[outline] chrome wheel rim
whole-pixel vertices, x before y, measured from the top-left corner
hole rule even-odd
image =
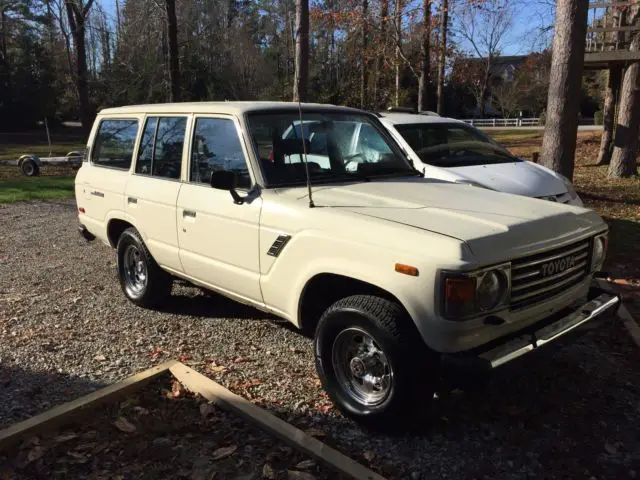
[[[25,174],[29,176],[30,175],[34,172],[34,168],[30,161],[28,162],[23,165],[23,170]]]
[[[384,402],[390,393],[393,381],[393,372],[392,367],[385,354],[373,337],[362,329],[354,327],[341,331],[333,342],[332,351],[332,364],[339,384],[343,391],[360,404],[368,406],[377,406]]]
[[[137,296],[146,288],[148,276],[146,263],[138,247],[134,245],[130,245],[126,247],[123,257],[125,285],[128,293],[132,296]]]

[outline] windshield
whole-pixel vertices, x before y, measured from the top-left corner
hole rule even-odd
[[[279,185],[299,184],[307,182],[303,155],[306,148],[310,180],[314,183],[351,180],[362,181],[384,176],[414,175],[418,173],[408,162],[395,144],[371,119],[368,115],[337,112],[303,112],[302,126],[298,111],[293,110],[286,112],[258,112],[247,115],[248,127],[267,182],[270,186]]]
[[[424,163],[440,167],[454,167],[516,162],[520,160],[512,156],[508,151],[476,129],[457,123],[423,123],[419,124],[395,124],[396,129]]]

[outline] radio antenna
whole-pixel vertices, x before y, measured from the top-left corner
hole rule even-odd
[[[310,177],[309,173],[308,164],[306,145],[304,133],[304,127],[302,111],[301,102],[298,98],[298,105],[300,124],[301,137],[303,149],[304,159],[306,178],[309,200],[309,208],[314,208],[315,206],[312,197],[312,191]]]

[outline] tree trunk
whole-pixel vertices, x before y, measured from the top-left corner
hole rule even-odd
[[[373,98],[375,107],[380,107],[379,96],[379,92],[381,89],[381,79],[384,77],[380,74],[383,67],[387,44],[387,18],[389,14],[389,4],[388,0],[381,0],[380,5],[380,46],[376,58],[374,90]]]
[[[116,18],[116,43],[120,40],[122,32],[121,27],[121,16],[120,11],[119,0],[115,0]]]
[[[447,40],[448,18],[448,0],[442,0],[441,9],[440,26],[441,36],[439,58],[438,69],[437,106],[437,113],[440,115],[444,115],[444,89],[445,67],[446,58]]]
[[[546,122],[541,153],[541,164],[562,174],[571,180],[573,176],[580,98],[581,79],[583,68],[587,22],[588,2],[581,0],[558,0],[556,10],[555,30],[552,51],[552,61],[546,115]]]
[[[170,100],[172,102],[177,102],[180,98],[180,74],[178,48],[177,33],[177,21],[175,5],[175,0],[165,0],[166,13],[167,17],[168,58],[169,64],[170,90],[171,95]]]
[[[76,58],[76,86],[78,94],[79,106],[79,113],[83,134],[85,139],[87,138],[91,127],[91,109],[90,105],[87,75],[85,27],[86,16],[92,2],[89,2],[83,9],[82,5],[78,6],[75,2],[68,1],[66,4],[69,23],[74,42]]]
[[[296,41],[295,54],[295,67],[293,97],[294,102],[298,101],[303,102],[307,101],[309,49],[309,0],[296,0],[296,14],[295,37]]]
[[[421,71],[419,80],[418,101],[418,111],[420,112],[428,110],[428,106],[430,81],[430,50],[431,28],[431,0],[423,0],[423,8],[424,12],[423,17],[423,35],[421,45]]]
[[[360,91],[361,89],[360,107],[364,109],[367,102],[367,78],[368,74],[367,69],[368,65],[368,17],[368,0],[362,0],[362,14],[363,18],[362,31],[362,53],[361,76],[361,82]]]
[[[395,59],[395,106],[399,106],[400,82],[400,68],[401,62],[400,53],[400,46],[402,42],[401,28],[402,26],[402,0],[396,0],[395,10],[394,14],[395,18],[395,27],[397,38],[396,52]]]
[[[616,66],[610,68],[608,72],[608,79],[603,109],[603,130],[597,164],[602,165],[609,164],[611,159],[613,144],[613,139],[615,123],[615,113],[618,94],[622,76],[622,67]]]

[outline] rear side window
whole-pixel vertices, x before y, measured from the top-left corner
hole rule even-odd
[[[136,173],[150,175],[157,177],[176,179],[180,178],[186,123],[186,117],[149,117],[146,122],[136,164]]]
[[[133,151],[138,129],[138,119],[114,119],[112,120],[104,120],[100,123],[91,153],[91,159],[92,163],[97,165],[126,170],[129,169],[132,161]]]

